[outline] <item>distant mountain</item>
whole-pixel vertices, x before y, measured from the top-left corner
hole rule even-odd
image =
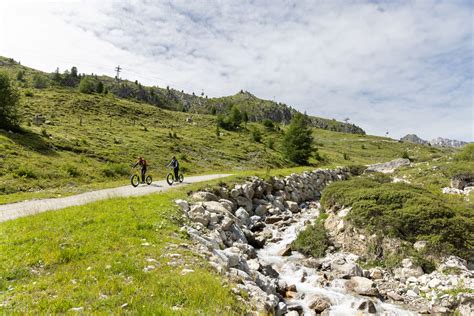
[[[414,134],[408,134],[400,139],[403,142],[408,142],[418,144],[429,145],[437,147],[453,147],[457,148],[462,147],[468,143],[463,141],[455,140],[439,137],[429,141],[424,140]]]
[[[439,137],[430,141],[430,143],[432,146],[441,147],[455,147],[457,148],[462,147],[468,144],[468,142],[467,142],[456,140],[449,139],[445,138]]]
[[[404,142],[408,142],[418,144],[429,145],[429,142],[425,140],[421,139],[421,138],[414,134],[407,134],[407,135],[401,138],[400,140]]]

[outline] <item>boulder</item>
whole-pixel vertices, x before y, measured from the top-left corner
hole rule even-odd
[[[296,213],[300,211],[300,210],[297,203],[292,201],[285,201],[285,203],[287,207],[292,213]]]
[[[358,311],[357,315],[359,315],[359,313],[366,314],[376,314],[377,312],[377,310],[374,303],[372,301],[368,300],[364,300],[364,301],[360,303],[357,309]]]
[[[356,293],[360,295],[371,296],[376,296],[378,295],[378,291],[374,282],[369,279],[363,277],[355,276],[348,281],[345,285],[348,290]]]
[[[412,260],[409,258],[407,258],[402,260],[402,267],[394,269],[394,276],[395,278],[401,280],[399,281],[405,282],[408,278],[413,276],[416,277],[423,275],[424,273],[421,267],[414,264]]]
[[[218,197],[214,194],[210,192],[204,191],[200,191],[193,193],[191,196],[192,199],[196,201],[217,201],[218,199]]]
[[[240,221],[242,224],[247,226],[249,223],[249,215],[247,211],[243,208],[241,207],[236,210],[235,215]]]
[[[184,212],[188,212],[190,208],[188,202],[184,200],[180,199],[176,199],[178,200],[175,200],[175,202]]]
[[[348,278],[356,276],[362,277],[363,276],[363,272],[361,268],[356,264],[352,262],[346,262],[341,264],[338,262],[332,262],[330,266],[332,271],[335,275],[336,278]]]
[[[239,206],[244,207],[247,212],[252,212],[252,207],[253,205],[251,200],[245,197],[239,196],[236,199],[238,207]]]
[[[235,203],[230,200],[226,199],[220,199],[218,202],[230,212],[233,212],[237,207]]]
[[[221,214],[229,214],[229,212],[227,208],[220,203],[216,201],[206,201],[208,202],[203,202],[202,205],[203,206],[210,212]]]
[[[426,245],[427,245],[427,241],[418,241],[414,243],[413,246],[416,251],[420,251],[424,249],[425,249]]]
[[[285,247],[285,248],[280,251],[279,254],[281,256],[290,256],[292,253],[291,244],[290,244],[286,246]]]
[[[323,296],[315,295],[315,296],[311,298],[308,305],[310,309],[315,311],[317,313],[321,313],[325,310],[331,307],[331,303],[329,299],[328,298]]]
[[[258,205],[254,212],[255,214],[256,215],[261,216],[265,216],[267,212],[267,205],[261,204],[259,205]]]
[[[369,270],[369,277],[374,280],[384,279],[383,278],[383,271],[381,269],[377,268],[373,268]]]

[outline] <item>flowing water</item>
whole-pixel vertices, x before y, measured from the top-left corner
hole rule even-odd
[[[283,280],[289,285],[296,285],[298,296],[293,299],[287,299],[287,303],[296,303],[303,307],[304,315],[313,315],[316,313],[310,309],[309,305],[315,294],[329,298],[332,304],[330,311],[330,315],[340,316],[355,315],[357,312],[357,307],[368,298],[348,294],[344,287],[344,280],[338,279],[333,280],[328,287],[321,287],[318,283],[322,277],[314,269],[303,266],[301,262],[306,257],[296,252],[289,256],[283,256],[279,255],[292,241],[296,239],[298,232],[302,229],[308,221],[313,221],[319,214],[319,210],[314,208],[303,209],[297,222],[283,230],[273,229],[273,238],[281,241],[275,242],[270,242],[256,254],[262,263],[270,264],[280,273],[279,278]],[[373,301],[377,310],[377,315],[389,315],[397,316],[414,315],[416,314],[391,304],[384,303],[377,299]]]

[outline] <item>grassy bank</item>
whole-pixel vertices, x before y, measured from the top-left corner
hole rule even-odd
[[[62,313],[78,307],[86,314],[101,312],[113,313],[204,314],[240,314],[244,307],[236,301],[229,288],[209,267],[204,259],[197,256],[188,249],[186,236],[180,232],[181,212],[173,203],[173,199],[185,197],[187,189],[198,188],[197,185],[165,193],[136,198],[114,199],[18,219],[0,224],[0,312],[39,313]],[[186,274],[182,270],[186,268],[195,270]]]

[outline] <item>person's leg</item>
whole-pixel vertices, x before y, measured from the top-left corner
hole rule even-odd
[[[141,173],[142,179],[142,183],[146,182],[145,181],[146,168],[142,168]]]
[[[178,168],[174,168],[174,172],[176,181],[179,181],[179,175],[178,174],[179,170],[179,166]]]

